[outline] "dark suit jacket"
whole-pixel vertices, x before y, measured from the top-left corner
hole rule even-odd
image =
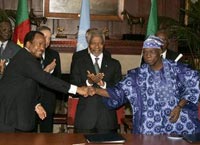
[[[65,93],[67,93],[71,85],[63,81],[54,77],[48,73],[47,73],[42,70],[40,62],[25,49],[21,49],[13,58],[7,67],[5,71],[4,75],[0,81],[0,132],[5,131],[13,131],[13,129],[17,129],[27,131],[33,129],[35,124],[35,106],[37,102],[37,97],[36,99],[37,94],[38,84],[42,84],[52,89]]]
[[[117,127],[117,122],[116,111],[114,110],[110,110],[106,107],[102,101],[102,97],[97,95],[94,96],[86,98],[80,96],[77,108],[75,119],[75,128],[80,129],[91,129],[97,126],[94,125],[100,124],[98,125],[103,129],[116,129]],[[71,75],[70,79],[71,83],[79,86],[86,85],[87,75],[87,71],[88,69],[91,73],[95,73],[94,67],[90,56],[87,49],[77,52],[73,55],[71,67]],[[110,54],[103,52],[103,57],[101,69],[100,71],[104,73],[105,75],[103,80],[106,81],[108,87],[115,85],[121,78],[122,76],[121,71],[121,67],[120,62],[110,57],[112,56],[108,55]]]
[[[176,52],[169,49],[167,49],[166,58],[167,59],[175,60],[178,56],[180,54]]]
[[[56,94],[60,94],[54,90],[51,89],[44,86],[40,86],[42,87],[41,93],[41,97],[40,101],[41,101],[43,107],[44,107],[48,114],[50,113],[53,114],[55,110],[56,98]],[[56,66],[52,74],[50,74],[58,78],[61,78],[61,67],[59,53],[56,51],[49,48],[48,47],[45,51],[44,67],[45,67],[53,61],[53,59],[56,59]]]
[[[6,46],[4,52],[3,50],[2,57],[0,59],[10,59],[19,51],[21,47],[13,42],[14,41],[8,40],[8,42]],[[0,75],[0,79],[1,79],[2,75]]]
[[[2,58],[0,58],[1,59],[10,59],[19,51],[21,47],[13,42],[14,41],[8,40],[8,42],[5,48],[5,49],[2,54]]]

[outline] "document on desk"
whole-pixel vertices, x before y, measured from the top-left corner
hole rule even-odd
[[[108,133],[104,134],[88,134],[84,135],[88,143],[125,143],[125,139],[121,134],[113,133]]]
[[[192,143],[200,142],[200,133],[196,133],[198,134],[193,134],[183,135],[183,139],[184,139],[189,142]]]

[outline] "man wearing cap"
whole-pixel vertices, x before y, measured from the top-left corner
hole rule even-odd
[[[105,97],[104,101],[107,106],[111,108],[115,108],[123,104],[128,101],[130,102],[132,108],[133,116],[132,120],[134,125],[133,133],[144,134],[175,134],[179,135],[188,134],[192,134],[200,132],[200,122],[197,117],[198,112],[197,105],[200,91],[199,86],[199,77],[198,72],[190,69],[186,65],[165,59],[162,59],[161,55],[162,53],[161,46],[163,45],[163,41],[158,37],[154,36],[150,36],[143,42],[143,54],[145,63],[141,67],[130,70],[124,79],[111,88],[108,88],[105,90],[98,88],[91,88],[90,91],[91,94],[95,93]]]

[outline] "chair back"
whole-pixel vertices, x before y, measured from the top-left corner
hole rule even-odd
[[[74,125],[75,117],[77,106],[79,99],[80,98],[72,98],[70,95],[68,99],[67,109],[68,121],[68,125]]]
[[[116,110],[117,116],[117,120],[119,125],[122,124],[122,118],[126,117],[125,116],[125,106],[122,106]]]

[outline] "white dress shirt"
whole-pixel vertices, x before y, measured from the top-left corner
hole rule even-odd
[[[89,53],[92,60],[93,64],[95,64],[95,58],[99,58],[98,61],[99,68],[101,69],[102,62],[103,58],[103,53],[102,53],[97,57],[95,56],[91,53]],[[93,84],[90,84],[87,79],[86,82],[87,86],[93,86]],[[107,87],[105,80],[104,82],[104,86],[99,86],[104,89],[106,88],[106,85]]]

